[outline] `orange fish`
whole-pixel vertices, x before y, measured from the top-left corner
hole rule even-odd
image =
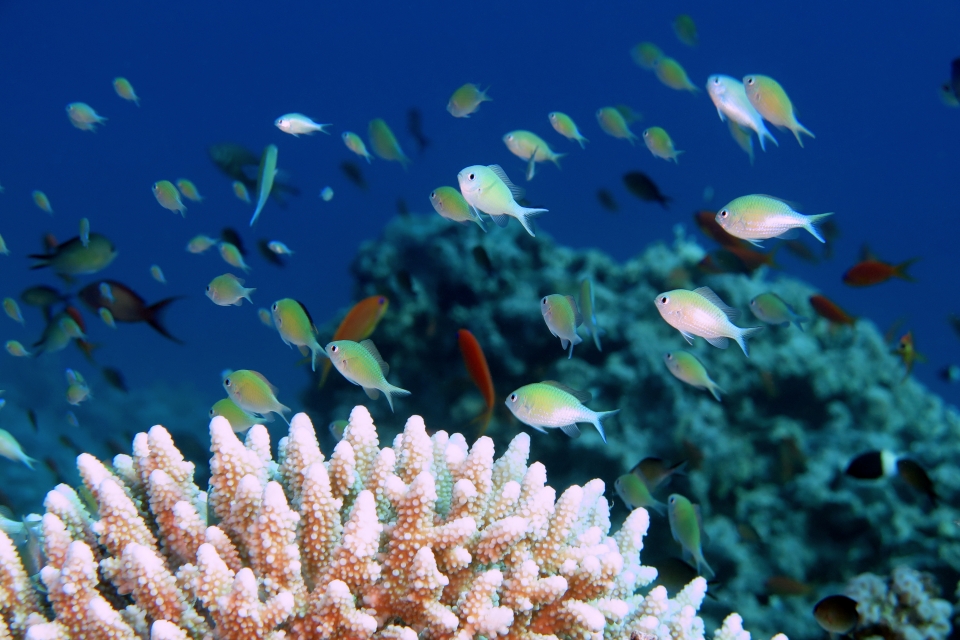
[[[75,342],[78,347],[91,362],[93,363],[92,352],[100,346],[78,337]],[[71,305],[66,307],[65,311],[77,324],[83,334],[86,335],[86,328],[84,320],[79,310],[75,307]]]
[[[775,253],[779,246],[768,252],[762,252],[751,246],[728,245],[722,249],[736,256],[748,271],[752,272],[764,265],[774,268],[780,268],[779,264],[775,263],[774,257]]]
[[[742,246],[747,243],[731,235],[716,222],[716,211],[701,210],[694,214],[695,223],[704,235],[724,247],[737,246]]]
[[[912,371],[912,368],[915,362],[925,362],[927,358],[915,350],[912,332],[909,331],[901,337],[897,345],[891,352],[891,353],[900,357],[904,364],[906,369],[904,377],[901,382],[907,378]]]
[[[804,583],[785,575],[774,575],[767,579],[765,583],[765,588],[768,594],[782,596],[803,596],[808,594],[814,590],[811,585]]]
[[[479,343],[470,331],[461,328],[458,332],[458,342],[468,373],[482,394],[487,407],[475,420],[482,422],[479,435],[483,435],[489,424],[495,404],[495,392],[492,379],[484,353]]]
[[[876,285],[887,281],[895,277],[911,282],[916,281],[905,270],[920,259],[914,258],[895,265],[887,263],[869,255],[847,271],[842,278],[843,282],[849,286],[860,287]]]
[[[832,323],[842,325],[854,325],[856,321],[855,317],[850,315],[835,303],[824,296],[818,294],[810,297],[809,302],[817,314],[826,319]]]
[[[354,305],[346,315],[338,327],[331,341],[348,340],[359,342],[369,338],[386,312],[390,302],[386,296],[372,296],[362,300]],[[332,367],[330,359],[324,359],[324,365],[319,386],[323,387]]]

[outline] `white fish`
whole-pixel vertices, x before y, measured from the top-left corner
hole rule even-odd
[[[311,135],[317,131],[329,134],[324,127],[330,127],[332,124],[321,124],[314,122],[311,118],[299,113],[290,113],[277,118],[274,123],[277,128],[286,133],[299,137],[300,134]]]
[[[270,251],[278,255],[292,255],[294,252],[287,247],[283,242],[279,241],[270,241],[267,246]]]
[[[464,168],[458,175],[459,187],[464,198],[472,207],[489,215],[500,228],[506,226],[509,216],[517,219],[531,236],[535,236],[528,218],[549,211],[545,209],[527,208],[517,203],[515,199],[523,196],[524,190],[512,183],[499,165],[482,166],[475,165]]]
[[[702,337],[715,347],[723,349],[727,348],[729,339],[735,340],[749,358],[746,339],[761,330],[762,327],[741,328],[734,325],[732,321],[739,316],[739,312],[725,304],[709,287],[701,287],[692,291],[678,289],[659,294],[655,300],[656,307],[665,321],[679,331],[689,344],[693,344],[694,336]]]
[[[708,78],[707,85],[708,94],[716,107],[721,120],[729,119],[742,127],[755,131],[759,138],[761,147],[765,152],[765,137],[769,139],[778,145],[777,141],[765,126],[761,115],[752,104],[747,96],[743,83],[735,78],[724,75],[713,75]]]
[[[804,229],[822,243],[826,241],[815,227],[821,220],[834,214],[832,212],[807,216],[795,211],[789,203],[781,199],[760,194],[754,194],[736,198],[718,211],[715,220],[729,234],[758,246],[762,246],[760,241],[776,237],[789,238],[795,234],[797,229]]]

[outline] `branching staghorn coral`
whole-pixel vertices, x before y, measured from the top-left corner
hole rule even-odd
[[[702,640],[703,622],[696,614],[706,592],[706,582],[698,577],[671,600],[662,586],[642,595],[635,592],[655,580],[656,570],[640,565],[639,556],[650,519],[644,509],[635,510],[617,533],[610,537],[609,507],[599,480],[568,488],[558,499],[541,463],[527,464],[530,437],[520,433],[495,463],[492,440],[482,437],[470,448],[462,436],[440,431],[429,437],[421,417],[411,417],[391,448],[381,448],[368,410],[356,406],[343,438],[326,461],[306,414],[294,416],[288,436],[279,442],[279,463],[272,461],[267,429],[257,424],[241,443],[223,417],[210,422],[212,459],[209,494],[193,484],[193,464],[185,461],[163,426],[135,436],[132,454],[116,456],[110,469],[86,453],[77,458],[81,476],[98,509],[92,515],[74,490],[63,484],[48,493],[41,523],[45,567],[39,572],[47,602],[31,582],[9,537],[0,532],[0,639],[207,640],[374,638],[400,640],[494,638],[533,639],[658,637],[663,640]],[[743,638],[739,616],[732,614],[720,632],[723,637]]]

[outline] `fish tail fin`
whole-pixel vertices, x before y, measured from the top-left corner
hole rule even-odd
[[[778,142],[763,122],[760,122],[760,127],[757,131],[760,144],[762,150],[765,151],[765,139],[768,138],[776,145],[779,146]]]
[[[720,387],[715,382],[711,381],[708,387],[709,390],[715,399],[719,402],[721,402],[721,394],[726,392]]]
[[[184,342],[170,334],[162,323],[162,316],[168,306],[172,303],[184,297],[182,296],[174,296],[162,300],[144,309],[143,316],[143,320],[161,335],[178,344],[184,344]]]
[[[591,333],[595,344],[598,350],[602,352],[602,349],[600,339],[600,328],[593,325],[591,329]]]
[[[517,217],[523,227],[530,235],[536,237],[531,224],[530,218],[539,215],[548,211],[547,209],[535,209],[522,207],[518,207],[519,211]]]
[[[252,227],[255,222],[259,216],[263,206],[262,204],[258,203],[258,205],[250,220],[249,226]]]
[[[822,235],[821,235],[817,226],[822,220],[834,214],[831,212],[827,213],[819,214],[807,216],[807,220],[804,226],[805,229],[813,235],[816,239],[825,244],[826,242]]]
[[[648,507],[653,510],[657,513],[662,516],[666,515],[666,506],[662,501],[654,500]]]
[[[815,139],[815,135],[801,124],[794,119],[794,127],[791,127],[791,130],[794,134],[797,140],[801,147],[804,147],[803,142],[800,134],[802,133],[807,135]]]
[[[794,316],[792,321],[801,331],[805,331],[805,329],[802,324],[809,321],[809,318],[804,316]]]
[[[478,438],[484,435],[490,424],[494,408],[494,404],[483,410],[480,414],[471,419],[470,424],[478,423],[479,427],[477,435]]]
[[[559,168],[557,169],[562,169],[561,165],[560,164],[559,159],[568,155],[567,153],[555,153],[551,159],[551,161]]]
[[[382,389],[388,401],[391,411],[394,411],[393,402],[393,397],[401,397],[411,395],[410,391],[386,383],[386,388]]]
[[[627,139],[633,147],[634,145],[635,147],[636,143],[635,141],[639,138],[636,135],[631,132],[630,132],[627,138]]]
[[[323,387],[325,384],[332,368],[332,362],[328,359],[324,361],[324,362],[320,380],[318,385],[318,389]]]
[[[696,556],[695,556],[698,574],[706,578],[714,577],[716,574],[707,562],[703,556],[702,550],[700,550]]]
[[[908,274],[906,270],[915,263],[920,260],[920,257],[915,257],[899,264],[894,267],[894,276],[909,282],[916,282],[915,278]]]
[[[749,352],[746,340],[763,330],[762,326],[755,327],[741,328],[736,338],[738,345],[741,346],[745,356],[749,357]]]
[[[585,143],[589,142],[589,140],[583,136],[581,134],[580,136],[576,138],[577,142],[581,145],[581,149],[585,149]]]
[[[681,150],[675,150],[673,154],[671,159],[676,163],[674,164],[679,164],[678,159],[679,155],[685,153],[685,151]]]
[[[29,469],[34,470],[35,468],[35,464],[39,461],[36,459],[31,457],[24,454],[22,458],[22,461]]]
[[[603,420],[617,414],[621,410],[618,409],[610,411],[598,412],[596,413],[592,422],[599,432],[604,443],[606,442],[605,432],[603,426]]]

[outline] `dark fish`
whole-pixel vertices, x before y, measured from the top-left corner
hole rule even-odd
[[[102,367],[101,372],[106,381],[113,387],[123,392],[128,392],[128,388],[123,377],[121,372],[118,369],[110,367]]]
[[[625,104],[618,104],[614,107],[620,114],[628,125],[629,124],[640,121],[643,117],[641,113],[636,111],[631,107]]]
[[[52,456],[48,456],[43,458],[43,462],[55,477],[55,482],[60,483],[64,483],[66,482],[59,470],[59,468]]]
[[[58,437],[59,442],[74,453],[76,455],[80,455],[84,450],[75,443],[69,436],[63,434]]]
[[[40,261],[29,268],[38,269],[49,267],[58,275],[68,278],[74,276],[92,274],[102,270],[108,266],[117,256],[117,249],[110,240],[101,234],[90,233],[87,246],[84,246],[79,236],[58,245],[50,251],[44,254],[33,254],[28,257]]]
[[[257,177],[260,161],[260,154],[253,152],[241,145],[233,143],[221,143],[208,146],[208,155],[216,166],[227,176],[244,184],[251,192],[256,193],[257,183]],[[283,204],[281,194],[299,195],[300,190],[289,184],[275,180],[270,195]]]
[[[938,496],[936,492],[932,481],[924,468],[917,462],[908,458],[899,458],[896,462],[896,467],[898,475],[908,484],[912,487],[928,496],[935,506],[938,500]]]
[[[31,408],[26,410],[28,420],[36,433],[39,431],[39,427],[38,418],[37,414],[35,410]]]
[[[803,596],[809,594],[814,588],[810,585],[784,575],[775,575],[767,579],[765,583],[765,589],[768,594],[782,596]]]
[[[597,199],[603,208],[611,212],[616,212],[619,210],[619,206],[612,194],[609,190],[602,188],[597,190],[596,195]]]
[[[894,474],[894,464],[895,457],[890,451],[884,451],[874,450],[859,455],[850,462],[844,472],[847,475],[857,479],[866,480],[874,480]]]
[[[488,253],[483,246],[477,244],[471,251],[474,258],[477,264],[488,273],[493,273],[493,265]]]
[[[687,462],[684,460],[672,465],[660,458],[656,457],[647,457],[637,463],[631,472],[640,477],[647,485],[650,491],[652,492],[669,481],[673,475],[684,473]]]
[[[247,254],[242,238],[236,230],[230,227],[224,227],[221,232],[221,240],[227,242],[236,246],[241,255],[246,256]]]
[[[367,184],[359,165],[351,161],[343,161],[340,165],[340,169],[351,182],[363,190],[367,190]]]
[[[791,240],[786,240],[781,244],[795,256],[805,261],[815,264],[819,262],[819,259],[810,247],[806,243],[799,239],[793,239]]]
[[[857,626],[859,619],[856,601],[844,595],[832,595],[821,600],[814,606],[813,615],[820,626],[825,630],[832,633],[847,634]]]
[[[282,257],[269,248],[269,241],[265,239],[260,239],[257,243],[258,250],[263,258],[268,262],[279,267],[285,267],[286,263]]]
[[[745,543],[758,544],[762,543],[762,539],[760,535],[752,525],[746,522],[737,522],[736,529],[739,536]]]
[[[20,297],[21,301],[28,305],[45,309],[58,303],[63,301],[67,298],[56,289],[52,287],[44,285],[38,285],[29,288],[20,293]]]
[[[948,322],[956,333],[960,336],[960,316],[953,314],[949,314],[947,318]]]
[[[80,290],[78,294],[81,300],[92,310],[96,312],[101,308],[106,308],[112,315],[116,322],[130,323],[145,322],[163,336],[179,344],[184,343],[171,335],[162,323],[162,315],[167,306],[184,296],[170,297],[148,306],[144,299],[124,284],[113,280],[104,280],[92,283]],[[110,286],[114,299],[112,301],[102,296],[99,285],[104,282]]]
[[[430,145],[430,140],[422,133],[422,115],[418,108],[409,108],[407,115],[407,123],[408,131],[414,139],[418,148],[418,153],[422,154],[426,148]]]
[[[955,96],[960,100],[960,56],[951,62],[950,86]]]
[[[956,365],[948,365],[938,372],[939,377],[946,382],[951,383],[955,383],[960,382],[960,366]]]
[[[646,174],[636,171],[625,173],[623,179],[624,184],[631,193],[642,200],[652,202],[659,202],[664,209],[669,209],[668,203],[671,199],[661,193],[657,185]]]
[[[857,319],[845,311],[835,303],[824,296],[818,294],[810,297],[809,301],[815,312],[822,317],[835,324],[846,325],[854,325]]]
[[[751,247],[731,245],[720,249],[713,253],[714,258],[718,263],[732,265],[732,260],[738,260],[745,273],[751,273],[763,266],[767,266],[771,268],[780,268],[779,264],[775,262],[775,253],[778,247],[768,252],[763,252]],[[731,272],[741,272],[732,268]]]
[[[400,216],[406,217],[410,215],[410,210],[405,200],[401,197],[397,199],[396,204],[397,211]]]
[[[716,212],[707,210],[702,210],[694,213],[694,219],[695,223],[702,233],[709,238],[723,247],[738,246],[744,246],[746,243],[740,239],[730,234],[717,223],[716,218]]]

